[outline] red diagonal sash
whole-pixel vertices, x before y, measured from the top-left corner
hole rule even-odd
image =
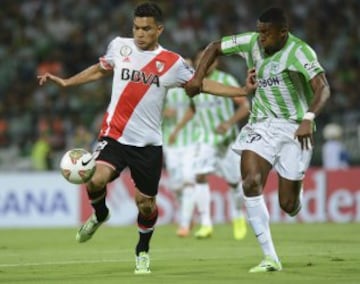
[[[124,130],[128,122],[136,107],[142,99],[146,94],[151,85],[152,84],[146,84],[142,82],[136,82],[130,81],[125,88],[117,104],[112,118],[110,124],[110,131],[108,135],[109,136],[115,139],[117,139],[122,136]],[[145,75],[147,79],[151,74],[160,76],[166,73],[175,63],[179,57],[177,54],[167,51],[163,51],[155,57],[145,66],[141,70]],[[103,130],[107,129],[106,120],[108,114],[106,114],[104,118],[103,125]]]

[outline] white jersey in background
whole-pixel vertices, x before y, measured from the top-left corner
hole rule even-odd
[[[226,133],[222,134],[217,133],[217,129],[219,125],[229,120],[235,113],[235,106],[233,98],[224,97],[220,97],[205,93],[201,93],[193,99],[196,111],[195,118],[199,125],[201,134],[196,145],[194,156],[193,170],[196,175],[196,180],[193,201],[199,212],[199,216],[201,227],[195,234],[195,238],[207,238],[212,235],[213,231],[211,216],[211,196],[209,183],[201,180],[207,180],[208,174],[215,174],[224,178],[229,187],[229,205],[234,231],[234,238],[239,240],[245,237],[246,231],[246,225],[242,209],[242,189],[240,181],[240,157],[230,148],[235,140],[238,133],[238,124],[233,124]],[[235,78],[231,75],[218,70],[215,70],[206,78],[226,85],[235,86],[240,86]],[[184,232],[189,226],[189,219],[182,225]]]
[[[173,132],[177,124],[184,116],[190,105],[191,100],[187,95],[184,88],[170,88],[166,96],[166,99],[164,109],[168,108],[172,109],[176,111],[176,116],[169,118],[164,118],[162,127],[163,133],[164,145],[168,144],[170,134]],[[193,120],[188,121],[186,125],[178,132],[177,138],[175,142],[171,147],[177,147],[188,146],[193,144],[197,141],[199,134],[199,129],[197,123]]]
[[[192,149],[199,136],[199,128],[195,121],[193,120],[188,121],[186,125],[180,130],[174,143],[174,144],[169,145],[169,139],[170,135],[174,130],[177,124],[183,117],[190,106],[190,99],[183,88],[171,88],[167,93],[164,110],[170,109],[176,113],[173,117],[164,117],[162,126],[163,130],[163,134],[164,154],[166,169],[168,173],[169,187],[173,191],[180,190],[187,183],[194,182],[194,176],[192,166],[193,156],[194,154]]]
[[[113,78],[113,85],[110,103],[105,114],[99,136],[110,137],[123,144],[135,146],[158,145],[162,145],[162,136],[161,129],[162,113],[165,96],[169,88],[183,85],[193,77],[193,68],[186,64],[181,56],[165,49],[160,46],[157,49],[144,51],[137,48],[134,42],[133,38],[126,38],[116,37],[109,45],[106,54],[100,58],[100,63],[103,69],[114,71]]]
[[[226,134],[220,134],[216,133],[217,126],[227,120],[234,115],[235,110],[234,103],[232,98],[216,96],[204,93],[201,93],[193,98],[196,109],[195,119],[200,126],[201,124],[199,142],[215,146],[223,144],[227,145],[234,141],[238,133],[238,125],[233,125]],[[224,72],[218,70],[214,70],[207,79],[216,81],[229,86],[240,86],[233,76]]]
[[[200,135],[197,141],[197,146],[195,150],[194,163],[193,167],[196,174],[214,173],[224,177],[227,182],[234,184],[239,182],[240,178],[240,158],[230,149],[239,132],[237,124],[232,125],[228,131],[224,134],[220,134],[216,132],[217,127],[222,123],[229,120],[235,114],[235,106],[232,98],[224,97],[220,97],[204,93],[202,93],[193,98],[196,111],[195,116],[195,120],[200,127]],[[231,75],[222,71],[215,70],[206,78],[216,81],[225,85],[236,86],[240,86],[235,78]]]

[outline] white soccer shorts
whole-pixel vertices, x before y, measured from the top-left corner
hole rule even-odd
[[[212,173],[222,177],[230,184],[235,184],[239,182],[241,177],[240,172],[240,158],[237,154],[232,151],[231,146],[225,148],[215,147],[207,144],[199,143],[195,149],[194,164],[194,172],[197,174],[205,174]]]
[[[283,119],[275,119],[271,118],[260,122],[250,124],[250,123],[243,127],[233,146],[234,151],[241,155],[243,150],[249,150],[256,153],[268,161],[274,168],[280,176],[290,180],[302,180],[306,170],[309,166],[312,154],[312,150],[302,150],[300,144],[297,139],[294,138],[294,134],[299,125],[297,123],[288,121]]]
[[[177,190],[183,187],[185,183],[195,183],[195,176],[192,165],[193,165],[194,147],[192,144],[191,146],[181,147],[165,146],[163,147],[164,151],[166,169],[168,175],[169,189],[173,190]]]

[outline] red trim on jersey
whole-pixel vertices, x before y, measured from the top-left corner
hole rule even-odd
[[[102,58],[99,58],[99,60],[101,67],[105,70],[113,70],[113,66],[107,62],[105,58],[104,57],[100,57]]]
[[[97,138],[101,138],[100,137],[105,135],[105,132],[108,126],[107,127],[108,123],[107,125],[107,119],[109,115],[109,114],[107,111],[103,117],[102,123],[101,126],[101,130],[99,134],[99,137]]]
[[[134,82],[130,81],[124,89],[121,95],[114,111],[113,116],[110,123],[106,123],[105,118],[101,133],[112,138],[117,140],[121,137],[126,126],[137,105],[146,94],[151,85],[140,82]],[[160,76],[166,73],[175,63],[179,59],[179,55],[172,52],[166,51],[162,51],[147,64],[141,71],[147,75],[154,74]],[[109,126],[110,130],[108,134],[106,134]]]

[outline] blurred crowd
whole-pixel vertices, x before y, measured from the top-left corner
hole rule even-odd
[[[43,170],[56,168],[59,156],[68,148],[79,147],[91,149],[96,140],[100,122],[110,97],[110,79],[74,88],[62,89],[50,83],[43,87],[38,87],[36,75],[47,71],[66,77],[72,75],[97,62],[98,58],[103,55],[110,40],[117,35],[131,36],[133,7],[140,1],[54,0],[1,0],[0,16],[0,170]],[[332,96],[323,114],[318,118],[318,128],[322,128],[326,123],[336,122],[345,127],[342,134],[349,139],[349,153],[353,155],[353,162],[358,162],[356,155],[359,151],[359,131],[354,131],[360,123],[360,103],[357,85],[360,78],[360,27],[358,19],[360,11],[360,0],[285,0],[279,1],[273,0],[273,4],[280,5],[288,11],[292,32],[309,43],[316,51],[326,71],[332,91]],[[160,41],[163,46],[186,56],[191,56],[201,46],[222,36],[255,29],[257,16],[270,4],[268,0],[222,0],[220,6],[218,0],[164,0],[155,2],[159,3],[165,13],[165,31]],[[241,81],[244,81],[245,65],[241,59],[235,61],[233,57],[223,59],[222,68],[230,72]],[[320,155],[315,155],[314,164],[320,162]],[[318,131],[318,140],[322,143],[321,131]],[[322,153],[319,146],[317,154]]]

